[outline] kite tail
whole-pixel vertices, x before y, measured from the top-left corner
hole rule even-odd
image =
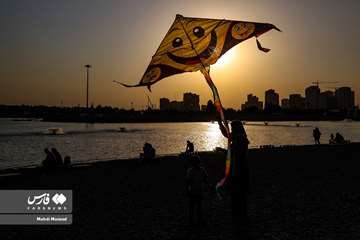
[[[214,100],[214,104],[222,122],[223,122],[226,130],[228,141],[228,146],[226,159],[225,166],[225,174],[223,178],[216,184],[216,193],[220,200],[223,198],[221,193],[220,191],[221,189],[224,185],[227,179],[230,174],[231,164],[231,153],[230,149],[231,139],[229,126],[227,121],[225,118],[223,109],[217,89],[211,78],[209,73],[208,70],[204,69],[205,70],[201,70],[201,71],[205,78],[208,84],[212,91]]]

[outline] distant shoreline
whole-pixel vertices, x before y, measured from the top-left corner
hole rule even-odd
[[[213,122],[216,120],[205,116],[192,118],[193,117],[187,117],[185,112],[183,116],[179,116],[177,119],[175,116],[170,118],[166,117],[167,118],[152,118],[154,117],[148,118],[128,119],[116,118],[92,117],[89,118],[85,117],[69,117],[71,116],[37,118],[31,117],[23,117],[17,116],[13,117],[9,116],[0,118],[4,119],[5,118],[9,119],[13,121],[24,122],[36,121],[49,122],[78,123],[170,123],[193,122]],[[236,117],[228,118],[229,121],[237,119],[247,122],[281,122],[287,121],[288,122],[296,122],[319,121],[359,121],[359,119],[353,119],[342,117],[332,116],[334,117],[323,117],[315,116],[317,117],[305,116],[284,116],[262,115],[248,115]]]
[[[205,122],[216,121],[217,115],[215,109],[209,108],[204,111],[190,111],[186,112],[182,111],[163,111],[155,109],[151,109],[139,111],[132,109],[128,110],[104,106],[92,107],[88,109],[81,107],[34,106],[30,106],[24,105],[18,106],[0,105],[0,118],[40,119],[46,122],[73,122],[96,123],[144,123],[167,122]],[[289,109],[261,110],[251,109],[242,111],[229,108],[224,110],[225,117],[229,120],[239,119],[245,121],[321,121],[341,121],[347,119],[358,121],[360,117],[356,109],[351,111],[339,110],[303,110]]]

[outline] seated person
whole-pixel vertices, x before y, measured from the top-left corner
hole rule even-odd
[[[47,149],[49,148],[45,148],[44,151],[46,155],[46,157],[42,162],[42,166],[47,169],[54,169],[56,166],[56,161],[55,156]]]
[[[341,134],[337,132],[335,136],[335,140],[336,144],[344,144],[345,143],[345,139],[344,138]]]
[[[187,144],[185,153],[193,153],[194,151],[194,144],[188,140],[187,139]]]
[[[150,143],[146,142],[145,143],[143,147],[143,154],[139,155],[145,160],[153,160],[155,157],[156,151],[152,146]]]

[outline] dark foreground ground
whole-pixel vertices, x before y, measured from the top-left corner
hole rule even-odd
[[[213,194],[208,193],[205,202],[207,225],[199,232],[192,232],[187,225],[187,200],[184,189],[186,166],[186,162],[173,157],[168,157],[155,164],[141,165],[135,161],[117,161],[95,164],[91,166],[44,174],[10,177],[0,177],[0,189],[73,189],[74,200],[73,207],[73,226],[0,226],[0,239],[156,239],[235,239],[232,233],[229,201],[228,197],[221,201]],[[248,229],[242,229],[240,239],[360,239],[360,144],[350,144],[345,146],[306,146],[250,150],[249,155],[251,174],[251,190],[249,212],[251,223]],[[211,182],[215,183],[223,175],[223,154],[202,153],[203,164],[208,170]]]

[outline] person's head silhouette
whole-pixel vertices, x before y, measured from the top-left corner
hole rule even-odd
[[[247,135],[245,131],[244,127],[241,121],[239,120],[235,120],[231,122],[231,134],[233,138],[236,138],[247,139]]]

